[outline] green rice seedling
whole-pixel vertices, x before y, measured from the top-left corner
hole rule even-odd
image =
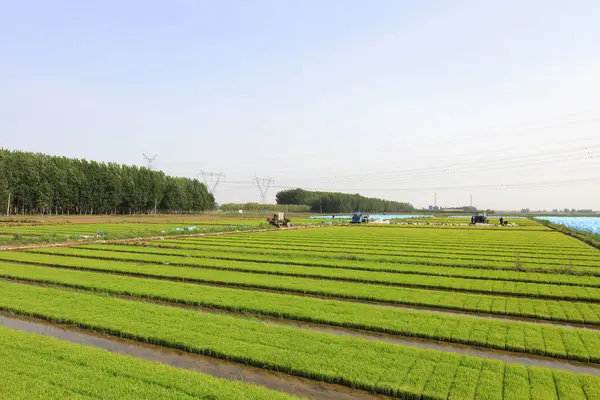
[[[26,281],[57,284],[65,287],[76,288],[116,295],[125,295],[191,305],[198,305],[226,311],[249,313],[338,326],[474,345],[502,350],[506,349],[560,358],[570,358],[588,362],[589,354],[595,354],[600,342],[600,332],[517,322],[481,319],[405,309],[394,309],[372,305],[278,294],[146,279],[40,267],[0,263],[0,276]],[[568,351],[562,338],[565,333],[574,336],[569,343]],[[520,346],[514,346],[515,338],[524,343]],[[511,334],[507,345],[507,333],[510,329]]]
[[[579,377],[573,376],[569,374],[562,371],[554,370],[553,374],[559,398],[564,399],[580,400],[584,400],[588,399],[584,391]],[[593,395],[597,396],[598,394]]]
[[[484,365],[483,364],[479,379],[475,399],[478,400],[503,400],[503,384],[504,365],[501,363],[488,363]]]
[[[469,367],[460,366],[457,370],[452,387],[451,388],[448,396],[448,400],[469,399],[474,398],[476,393],[481,370]]]
[[[578,276],[563,274],[556,274],[549,270],[537,273],[530,271],[524,273],[505,270],[492,270],[484,268],[471,268],[417,265],[413,264],[395,264],[376,262],[365,262],[333,261],[324,259],[318,260],[307,258],[298,258],[290,259],[284,257],[216,252],[201,252],[178,249],[172,249],[125,245],[80,245],[73,248],[43,248],[28,250],[32,252],[47,254],[66,255],[104,259],[125,260],[137,260],[146,262],[167,263],[175,265],[201,266],[207,264],[203,259],[253,262],[260,262],[261,264],[294,265],[371,271],[454,277],[474,278],[488,280],[503,280],[524,282],[555,283],[566,285],[600,287],[600,278],[592,276]]]
[[[273,269],[273,275],[281,274],[281,270],[294,270],[288,273],[294,275],[276,278],[280,282],[311,282],[319,284],[317,279],[376,283],[381,285],[458,290],[467,292],[503,294],[554,299],[600,301],[600,288],[568,286],[563,286],[554,284],[518,283],[507,281],[490,281],[464,278],[432,277],[408,274],[398,274],[355,271],[346,271],[338,269],[317,269],[310,267],[297,267],[265,265],[230,261],[222,261],[204,269],[183,267],[175,268],[161,265],[151,264],[141,266],[132,262],[102,261],[91,259],[43,254],[29,253],[4,252],[0,254],[0,259],[64,267],[96,269],[131,273],[159,277],[170,277],[205,282],[219,282],[228,276],[236,276],[235,272],[220,272],[210,271],[217,269],[245,270],[249,273],[238,273],[238,277],[245,277],[248,282],[262,280],[269,281],[269,277],[260,277],[266,270]],[[480,304],[479,312],[489,312],[489,304]],[[309,274],[306,278],[302,278],[305,274]],[[272,283],[276,280],[271,278]]]
[[[246,384],[219,379],[198,373],[179,369],[156,363],[119,355],[103,350],[0,327],[0,397],[8,399],[28,399],[32,400],[66,398],[126,399],[140,399],[157,398],[189,400],[194,399],[243,399],[268,400],[297,398],[282,393]]]
[[[163,306],[101,296],[12,283],[0,283],[0,307],[25,315],[31,315],[124,337],[270,369],[274,369],[294,375],[336,383],[398,397],[421,396],[437,367],[443,365],[454,374],[454,381],[449,391],[449,398],[460,399],[474,398],[479,389],[480,375],[490,365],[499,362],[479,358],[432,350],[419,349],[377,341],[373,341],[275,325],[226,316],[219,316]],[[531,391],[528,366],[501,363],[505,368],[503,387],[505,398],[516,399],[527,397]],[[600,377],[554,371],[561,398],[569,400],[571,393],[583,393],[584,387],[594,387]]]
[[[552,371],[539,369],[529,369],[529,380],[531,387],[531,400],[557,400],[558,396]]]
[[[522,365],[506,364],[504,371],[504,399],[525,400],[530,399],[530,387],[528,368]]]

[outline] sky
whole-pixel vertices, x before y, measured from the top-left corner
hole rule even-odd
[[[143,153],[157,156],[153,167],[171,175],[197,177],[199,171],[225,173],[214,192],[218,203],[260,201],[260,192],[254,177],[273,179],[265,200],[274,203],[276,191],[291,187],[340,191],[409,202],[418,207],[467,205],[495,209],[600,209],[600,1],[521,1],[283,0],[62,1],[0,0],[0,147],[102,161],[144,165]]]

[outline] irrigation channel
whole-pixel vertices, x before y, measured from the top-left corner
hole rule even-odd
[[[5,327],[56,338],[62,340],[108,350],[112,352],[170,365],[179,368],[196,371],[217,377],[250,383],[302,397],[330,400],[386,400],[391,398],[386,396],[376,395],[360,390],[354,390],[344,386],[326,383],[253,367],[209,357],[184,352],[164,347],[147,344],[62,325],[39,320],[12,315],[0,314],[0,324]]]

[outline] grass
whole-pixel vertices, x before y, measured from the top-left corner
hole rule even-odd
[[[513,365],[502,362],[438,351],[413,348],[385,343],[279,326],[225,316],[218,316],[157,305],[54,289],[0,282],[0,307],[25,315],[31,315],[133,339],[289,373],[295,375],[372,391],[378,393],[405,398],[437,399],[444,398],[466,399],[479,390],[478,383],[483,371],[488,371],[487,379],[503,383],[484,389],[492,395],[529,393],[533,388],[528,378],[530,371],[551,373],[557,382],[557,393],[561,390],[561,385],[567,385],[570,390],[562,398],[568,398],[569,393],[599,393],[600,377],[562,372],[527,366],[519,366],[520,374],[512,374]]]
[[[327,282],[337,280],[344,281],[353,280],[357,282],[378,283],[372,285],[375,289],[393,293],[393,286],[455,290],[476,293],[490,293],[552,299],[600,302],[600,288],[579,286],[566,286],[554,284],[533,283],[430,276],[349,270],[306,267],[275,266],[271,264],[252,263],[220,260],[216,262],[210,260],[204,264],[217,269],[166,266],[154,263],[141,265],[133,262],[111,261],[45,254],[12,252],[1,252],[0,259],[8,261],[15,261],[66,267],[121,272],[158,277],[178,278],[198,282],[227,283],[260,288],[301,290],[311,293],[321,294],[326,292],[316,288],[329,288],[334,289],[343,282]],[[296,276],[274,276],[263,272],[271,269],[274,274],[281,275],[276,269],[294,272]],[[303,274],[311,274],[321,279],[297,276]],[[363,291],[368,292],[373,290],[365,286]],[[237,272],[241,269],[253,272]]]
[[[30,334],[0,327],[0,397],[4,398],[37,400],[42,399],[76,398],[117,399],[146,399],[153,398],[186,400],[191,399],[243,399],[268,400],[297,398],[285,394],[251,385],[214,378],[207,375],[179,369],[156,363],[119,355],[107,351],[61,341],[53,338]]]
[[[600,346],[600,331],[573,329],[520,322],[501,321],[445,315],[437,313],[402,309],[391,309],[379,306],[301,297],[297,296],[232,289],[118,276],[108,276],[91,272],[65,270],[5,263],[0,263],[0,276],[34,282],[50,283],[64,286],[108,293],[126,295],[192,305],[197,305],[230,311],[251,313],[317,323],[445,341],[503,350],[514,351],[582,361],[600,362],[600,356],[596,351]]]

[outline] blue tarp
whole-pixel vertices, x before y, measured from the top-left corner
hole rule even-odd
[[[537,219],[541,219],[549,221],[556,224],[561,224],[574,229],[583,230],[595,233],[596,234],[600,234],[600,217],[578,217],[556,216],[541,216],[539,217],[534,217]]]

